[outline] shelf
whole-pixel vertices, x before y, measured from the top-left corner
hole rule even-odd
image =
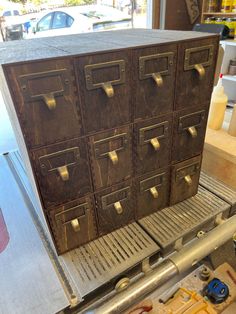
[[[202,15],[206,15],[213,16],[211,15],[218,16],[230,16],[228,17],[232,16],[236,16],[236,12],[232,13],[231,11],[231,13],[227,13],[215,12],[210,12],[212,13],[207,12],[203,12]]]
[[[227,40],[222,40],[219,42],[223,45],[234,46],[236,46],[236,40],[232,39],[225,39]]]
[[[223,79],[226,80],[236,82],[236,74],[235,76],[229,75],[223,75]]]

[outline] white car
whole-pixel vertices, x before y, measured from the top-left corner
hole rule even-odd
[[[93,31],[107,30],[116,29],[121,29],[128,28],[132,27],[131,18],[130,16],[123,12],[115,8],[109,6],[101,5],[89,5],[85,6],[81,6],[79,9],[80,13],[89,18],[93,21]]]
[[[32,26],[31,32],[34,34],[27,37],[44,37],[61,35],[81,33],[94,31],[111,29],[118,28],[127,28],[131,27],[131,18],[122,12],[118,10],[111,7],[99,5],[91,5],[86,6],[66,7],[51,10],[38,17],[36,22]]]
[[[92,22],[90,19],[79,13],[78,7],[66,7],[64,8],[60,8],[52,10],[45,12],[39,16],[36,23],[31,27],[31,31],[34,35],[29,37],[43,37],[54,36],[79,33],[90,32],[93,30]]]

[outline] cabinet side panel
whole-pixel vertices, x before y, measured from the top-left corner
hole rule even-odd
[[[0,83],[2,95],[10,120],[16,139],[20,153],[31,185],[37,204],[36,208],[41,220],[46,227],[46,222],[43,214],[39,197],[31,165],[23,135],[20,126],[16,112],[14,106],[10,91],[10,86],[8,86],[5,73],[4,74],[4,70],[2,66],[0,66]]]

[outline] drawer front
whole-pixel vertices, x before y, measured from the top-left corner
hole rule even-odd
[[[171,181],[171,188],[170,205],[177,203],[194,195],[197,193],[200,173],[201,165],[201,156],[197,156],[188,160],[178,163],[172,166]]]
[[[34,147],[52,144],[56,142],[77,137],[81,135],[81,121],[80,112],[75,83],[75,78],[73,75],[73,68],[69,60],[55,60],[51,61],[37,62],[31,64],[17,65],[10,69],[10,80],[13,84],[13,88],[15,104],[16,109],[23,133],[28,147]]]
[[[135,50],[133,53],[134,83],[135,83],[134,98],[134,118],[137,119],[156,116],[169,112],[173,110],[175,83],[176,66],[177,46],[175,45],[170,45],[166,46],[160,46]]]
[[[134,124],[135,144],[135,174],[143,174],[166,166],[170,163],[171,153],[172,129],[172,114],[163,117],[137,123]]]
[[[96,189],[107,187],[114,184],[125,180],[131,177],[132,173],[132,158],[131,135],[132,129],[128,126],[117,129],[113,129],[113,130],[94,135],[89,138],[90,156],[92,171],[93,182]]]
[[[77,59],[76,64],[78,77],[78,81],[83,107],[84,121],[86,132],[88,133],[111,128],[130,122],[131,117],[130,112],[130,96],[131,92],[130,85],[130,57],[128,52],[117,52],[98,55],[88,56]]]
[[[176,162],[190,158],[197,155],[201,153],[203,149],[207,121],[208,115],[208,107],[207,109],[194,111],[188,110],[181,111],[176,113],[174,120],[173,142],[172,149],[172,161]]]
[[[100,192],[95,194],[97,205],[98,226],[99,234],[104,234],[116,229],[133,221],[135,217],[134,211],[133,188],[131,184],[131,180],[104,190]]]
[[[168,206],[169,202],[169,190],[170,172],[169,168],[163,169],[157,172],[153,172],[149,174],[136,179],[136,187],[137,209],[137,219],[139,219],[167,206]]]
[[[51,227],[52,233],[57,250],[59,254],[65,253],[67,251],[73,249],[82,245],[96,238],[97,236],[97,229],[95,217],[95,208],[93,196],[89,196],[66,204],[55,209],[50,210],[47,215]]]
[[[179,45],[178,64],[176,87],[176,94],[175,109],[187,108],[190,106],[195,106],[203,103],[210,102],[214,79],[215,68],[218,52],[218,38],[217,38],[194,41],[190,43],[184,43]]]
[[[91,192],[91,181],[86,148],[84,139],[79,140],[74,140],[55,145],[52,145],[42,149],[36,150],[32,152],[33,161],[33,165],[37,179],[42,201],[45,208],[46,208],[67,202],[85,195]]]

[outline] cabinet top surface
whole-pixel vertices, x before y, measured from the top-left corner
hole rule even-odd
[[[107,31],[95,33],[89,33],[52,37],[39,38],[15,41],[0,43],[0,64],[7,64],[52,58],[90,54],[101,52],[117,50],[128,48],[132,48],[164,44],[180,42],[190,40],[196,40],[205,38],[219,36],[213,34],[189,31],[173,31],[163,30],[141,29],[126,29],[128,30]]]

